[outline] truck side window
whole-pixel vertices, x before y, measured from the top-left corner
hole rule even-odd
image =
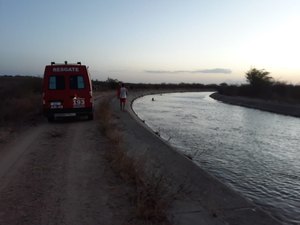
[[[64,90],[65,88],[65,81],[64,76],[50,76],[49,79],[49,89],[52,90]]]
[[[76,76],[71,76],[70,79],[70,88],[73,89],[83,89],[85,88],[85,84],[84,81],[83,76],[79,75],[74,75]]]

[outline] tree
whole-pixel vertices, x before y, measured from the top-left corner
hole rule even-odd
[[[254,87],[265,86],[269,86],[273,84],[273,78],[270,76],[269,75],[270,73],[269,72],[264,70],[265,69],[259,70],[255,68],[253,68],[246,72],[246,79],[249,84]]]
[[[106,82],[111,89],[116,89],[118,86],[120,81],[117,79],[113,79],[108,77],[106,81]]]
[[[259,70],[255,68],[253,68],[246,72],[246,79],[247,81],[250,85],[251,89],[249,93],[254,96],[261,97],[266,97],[270,95],[271,95],[271,88],[274,82],[273,78],[270,76],[268,75],[270,74],[269,72],[264,70],[265,69]]]

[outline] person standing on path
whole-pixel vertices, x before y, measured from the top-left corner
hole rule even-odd
[[[128,93],[127,89],[124,84],[123,82],[120,89],[120,97],[119,95],[120,99],[120,110],[125,111],[125,106]]]

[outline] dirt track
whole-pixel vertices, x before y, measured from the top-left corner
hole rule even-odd
[[[17,138],[4,145],[0,143],[0,224],[41,225],[47,224],[80,225],[117,225],[150,224],[136,220],[135,210],[130,197],[137,190],[123,182],[112,170],[105,157],[105,152],[113,148],[106,139],[100,133],[97,121],[86,121],[82,120],[49,124],[45,121],[17,136]],[[242,224],[246,225],[259,224],[281,224],[279,222],[217,180],[159,138],[138,119],[129,106],[127,112],[120,112],[118,100],[114,99],[111,104],[113,109],[120,121],[125,145],[128,152],[138,160],[148,158],[144,165],[148,175],[159,174],[163,175],[171,181],[169,188],[174,189],[183,185],[187,189],[184,195],[174,201],[168,212],[168,217],[173,224],[181,225],[200,224],[212,225],[227,224]],[[136,97],[146,94],[137,92],[129,95],[129,103]]]
[[[100,134],[97,121],[77,121],[61,122],[50,124],[45,121],[38,125],[29,129],[10,142],[0,146],[0,224],[7,224],[11,225],[20,224],[40,225],[47,224],[68,224],[72,225],[95,224],[128,224],[133,209],[127,196],[133,190],[125,184],[114,174],[104,156],[106,150],[111,147],[104,137]]]

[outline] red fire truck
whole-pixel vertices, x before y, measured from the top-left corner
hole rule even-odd
[[[46,65],[44,74],[43,85],[43,111],[49,122],[51,122],[60,117],[77,117],[83,115],[87,116],[88,119],[93,120],[93,106],[92,89],[91,82],[87,67],[79,62],[76,64],[68,64],[66,60],[64,64],[57,64],[53,61],[50,65]]]

